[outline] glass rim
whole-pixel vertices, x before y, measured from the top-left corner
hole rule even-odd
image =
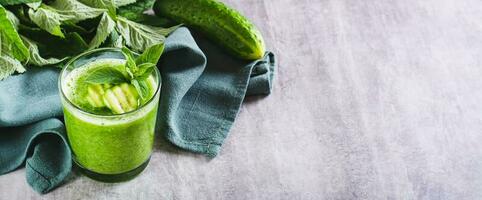
[[[64,93],[62,85],[63,75],[69,66],[74,62],[80,58],[86,55],[97,52],[111,50],[115,51],[122,52],[120,48],[108,47],[99,48],[87,51],[80,54],[70,59],[64,66],[60,72],[58,82],[58,87],[60,91],[62,98],[66,100],[67,103],[78,111],[79,111],[83,114],[90,115],[97,117],[112,118],[129,115],[137,112],[142,109],[151,104],[160,91],[160,88],[162,80],[157,65],[154,69],[155,73],[157,77],[157,89],[149,100],[138,108],[134,110],[123,113],[117,114],[104,115],[91,112],[83,109],[71,102],[71,101]],[[133,52],[134,55],[139,56],[139,54]]]

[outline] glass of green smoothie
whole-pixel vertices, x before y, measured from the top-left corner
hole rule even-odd
[[[64,112],[64,116],[68,139],[73,153],[73,159],[83,173],[93,179],[105,182],[117,182],[130,180],[143,171],[149,162],[153,146],[155,126],[159,100],[161,80],[157,66],[145,73],[140,83],[144,86],[142,99],[138,88],[122,76],[129,77],[129,72],[125,72],[127,58],[120,48],[102,48],[86,52],[69,61],[60,74],[59,87]]]

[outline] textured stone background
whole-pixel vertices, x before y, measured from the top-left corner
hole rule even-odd
[[[65,185],[46,195],[37,195],[26,183],[23,168],[0,178],[0,199],[241,199],[482,199],[482,2],[478,0],[365,0],[226,0],[226,2],[244,13],[260,27],[270,49],[276,52],[280,62],[273,94],[265,98],[251,98],[246,101],[220,155],[213,160],[178,150],[164,141],[159,141],[150,164],[141,176],[130,182],[118,184],[106,184],[93,181],[76,173]]]

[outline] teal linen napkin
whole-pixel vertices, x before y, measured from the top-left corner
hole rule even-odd
[[[0,143],[0,175],[14,170],[24,163],[26,168],[26,178],[28,183],[32,186],[34,190],[40,193],[46,193],[61,183],[71,171],[71,153],[65,138],[65,129],[63,123],[57,119],[53,118],[40,121],[29,125],[16,127],[1,128]]]
[[[255,61],[244,61],[234,58],[199,35],[195,38],[201,50],[184,40],[188,39],[180,35],[174,34],[168,38],[167,43],[172,44],[166,47],[167,52],[160,62],[160,69],[162,76],[163,84],[158,124],[161,129],[161,133],[165,133],[168,140],[181,148],[200,153],[213,157],[219,153],[222,143],[227,136],[239,110],[241,104],[246,94],[251,95],[269,94],[271,92],[275,63],[274,55],[269,52],[262,59]],[[207,63],[205,58],[200,51],[208,58]],[[184,49],[189,47],[191,50]]]
[[[212,156],[217,155],[236,117],[243,99],[247,95],[269,94],[271,90],[275,63],[273,54],[268,51],[263,59],[251,62],[237,60],[199,36],[194,39],[187,28],[179,28],[167,38],[165,51],[158,66],[161,72],[162,80],[161,98],[158,115],[157,132],[163,135],[174,144],[183,149]],[[72,167],[71,154],[66,137],[64,125],[58,118],[62,118],[62,110],[57,85],[59,70],[51,68],[32,68],[25,73],[13,76],[0,82],[0,174],[8,173],[24,165],[26,169],[27,182],[39,193],[45,193],[50,191],[60,184],[68,175]]]

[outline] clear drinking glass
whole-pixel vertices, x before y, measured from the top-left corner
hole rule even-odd
[[[73,103],[70,88],[69,75],[77,69],[87,66],[92,63],[102,61],[106,59],[119,59],[125,62],[125,58],[120,49],[112,48],[103,48],[86,52],[69,61],[60,74],[59,83],[59,89],[64,112],[64,117],[68,138],[73,154],[74,161],[85,175],[96,180],[107,182],[116,182],[130,180],[143,171],[149,162],[154,139],[154,132],[159,101],[161,82],[160,74],[156,67],[152,75],[157,85],[153,95],[145,104],[140,106],[135,110],[121,114],[111,114],[107,115],[96,114],[83,109]]]

